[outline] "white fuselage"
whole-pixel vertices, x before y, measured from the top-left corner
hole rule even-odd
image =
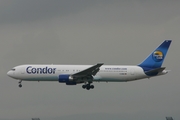
[[[30,81],[58,81],[59,77],[59,75],[67,74],[70,75],[79,72],[88,68],[92,66],[90,65],[22,65],[15,67],[7,73],[10,76],[14,78],[19,80]],[[136,80],[145,78],[149,78],[150,77],[146,75],[141,67],[137,66],[126,66],[108,65],[103,65],[102,67],[101,65],[99,72],[94,76],[93,77],[93,81],[106,82],[124,82]],[[166,72],[162,73],[158,75],[160,75],[165,73]],[[88,81],[88,79],[86,80],[82,80],[84,81]]]
[[[125,82],[137,80],[145,78],[148,78],[166,74],[169,72],[165,70],[165,67],[161,67],[164,60],[167,52],[171,43],[171,40],[166,40],[160,44],[160,46],[155,49],[146,59],[136,66],[114,65],[104,65],[104,63],[98,63],[94,65],[31,65],[22,65],[14,67],[14,68],[7,72],[7,75],[11,77],[12,78],[19,80],[19,87],[23,87],[21,83],[24,79],[24,81],[57,81],[60,83],[66,83],[66,85],[74,85],[78,84],[83,83],[82,88],[87,90],[94,89],[94,85],[91,85],[94,81],[99,82]]]

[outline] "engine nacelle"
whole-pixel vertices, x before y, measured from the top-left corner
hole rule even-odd
[[[59,82],[64,83],[68,82],[73,81],[73,77],[72,79],[71,75],[65,74],[61,75],[59,75]]]
[[[77,83],[73,81],[73,77],[71,75],[65,74],[63,75],[59,75],[59,82],[62,83],[66,83],[66,85],[76,85]]]

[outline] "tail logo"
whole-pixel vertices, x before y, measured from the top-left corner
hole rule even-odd
[[[162,52],[158,50],[159,51],[155,51],[152,56],[154,60],[154,61],[159,62],[163,60],[164,58],[164,56]]]

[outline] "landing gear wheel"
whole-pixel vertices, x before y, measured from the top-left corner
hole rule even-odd
[[[86,87],[86,85],[82,85],[82,88],[85,89]]]
[[[19,85],[20,89],[22,86],[20,83]]]
[[[86,84],[82,85],[82,88],[87,90],[94,89],[94,85],[91,85],[92,82],[88,82],[88,84],[84,83]]]
[[[88,90],[92,89],[90,87],[90,86],[87,85],[86,88]]]
[[[91,89],[90,84],[87,84],[86,87],[87,90],[90,90]]]
[[[90,85],[90,88],[93,89],[94,89],[94,85]]]

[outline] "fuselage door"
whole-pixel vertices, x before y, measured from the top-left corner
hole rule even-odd
[[[25,69],[22,69],[21,67],[21,74],[25,74]]]

